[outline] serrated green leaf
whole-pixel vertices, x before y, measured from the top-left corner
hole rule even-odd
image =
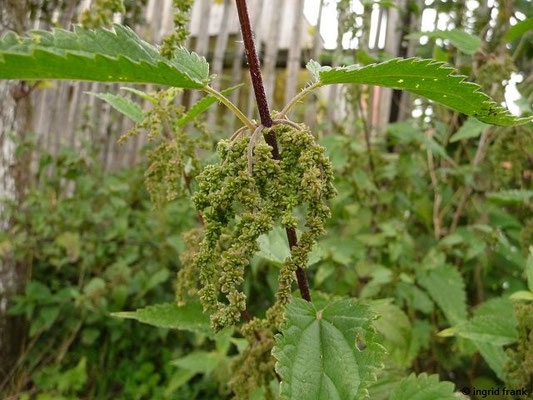
[[[484,359],[490,367],[503,382],[505,379],[504,366],[508,360],[508,356],[504,350],[503,346],[497,345],[491,343],[475,341],[474,342],[475,345]]]
[[[514,116],[481,91],[479,85],[464,80],[467,77],[453,74],[455,70],[444,63],[429,59],[410,58],[405,59],[395,58],[382,63],[360,67],[356,65],[336,68],[314,67],[322,84],[355,83],[384,86],[396,89],[408,91],[435,101],[467,115],[472,116],[486,123],[508,126],[523,124],[533,120],[533,116],[518,117]]]
[[[471,55],[477,52],[481,46],[482,42],[480,38],[459,29],[453,29],[448,31],[442,30],[437,30],[429,32],[418,32],[407,35],[406,39],[414,39],[426,36],[430,38],[449,40],[451,44],[463,53]]]
[[[210,327],[209,315],[203,313],[202,308],[199,303],[189,303],[183,306],[179,306],[173,303],[164,303],[150,306],[130,312],[122,312],[112,313],[111,315],[119,318],[134,319],[140,322],[163,328],[172,329],[180,329],[207,334],[212,334],[213,332]]]
[[[172,375],[166,388],[165,389],[165,398],[172,398],[172,396],[176,390],[187,383],[191,379],[194,377],[195,373],[188,370],[181,369],[177,369],[177,371]]]
[[[533,17],[530,17],[510,27],[505,37],[506,41],[510,42],[520,37],[528,31],[533,29]]]
[[[0,79],[63,79],[111,82],[150,83],[186,88],[203,88],[209,81],[209,67],[205,59],[184,49],[178,49],[175,59],[169,60],[161,56],[155,47],[143,41],[128,27],[115,24],[112,30],[101,28],[89,30],[76,26],[73,32],[55,28],[52,32],[37,30],[31,31],[28,37],[20,37],[11,31],[0,38]]]
[[[368,389],[369,393],[369,399],[374,400],[390,400],[390,395],[395,387],[404,379],[406,375],[403,368],[393,367],[388,368],[386,367],[377,373],[377,381],[371,384]]]
[[[281,330],[282,334],[276,336],[276,344],[272,353],[277,360],[276,370],[281,377],[281,395],[288,400],[311,400],[334,399],[352,400],[364,398],[367,394],[366,387],[373,381],[376,369],[380,368],[383,348],[374,341],[374,333],[371,323],[373,315],[368,306],[353,299],[345,299],[326,302],[319,306],[314,303],[295,298],[288,306],[286,312],[286,320]],[[364,349],[359,350],[358,342],[362,348],[364,342]]]
[[[374,327],[384,337],[383,346],[387,349],[388,357],[394,361],[399,366],[407,366],[410,364],[409,351],[412,333],[412,327],[408,318],[400,308],[393,304],[387,304],[383,302],[377,302],[372,305],[372,309],[379,317],[373,323]]]
[[[428,314],[432,312],[434,308],[433,303],[425,291],[422,290],[415,285],[403,282],[399,282],[396,286],[396,290],[399,296],[405,299],[408,303],[412,307],[423,312],[423,313]]]
[[[108,103],[115,109],[128,117],[137,123],[141,122],[143,119],[143,112],[140,106],[127,98],[117,95],[110,93],[102,93],[86,92],[86,93],[94,96]]]
[[[457,269],[450,265],[443,265],[434,269],[421,273],[418,279],[419,284],[424,287],[431,297],[438,305],[450,323],[453,325],[459,324],[467,319],[466,297],[464,281],[461,275]]]
[[[419,375],[412,374],[408,377],[402,380],[393,391],[390,397],[390,400],[458,400],[454,393],[454,384],[447,381],[439,381],[438,375],[428,375],[423,373]]]
[[[471,319],[453,326],[449,331],[454,335],[470,339],[476,342],[489,343],[493,345],[500,346],[506,345],[515,342],[518,337],[517,326],[518,324],[514,314],[514,310],[511,302],[505,298],[494,298],[482,304],[474,313]]]
[[[328,71],[332,68],[327,66],[322,66],[316,61],[311,59],[307,64],[306,67],[311,73],[314,81],[319,81],[320,79],[320,72],[324,71]]]
[[[453,327],[452,331],[455,335],[476,341],[477,342],[483,342],[501,346],[513,343],[517,340],[518,336],[516,328],[500,317],[488,316],[477,316],[468,321]]]
[[[460,140],[468,139],[479,136],[481,132],[489,126],[486,124],[474,118],[468,118],[468,119],[451,138],[450,141],[451,143],[456,142]]]
[[[510,297],[511,300],[528,301],[533,301],[533,292],[524,290],[522,291],[517,291],[513,293]]]
[[[186,114],[177,121],[177,125],[181,127],[184,126],[209,108],[213,104],[218,100],[212,95],[207,95],[191,107]],[[221,93],[225,96],[240,87],[244,84],[239,84],[221,91]]]
[[[486,198],[491,201],[500,204],[521,204],[526,202],[530,200],[533,196],[533,190],[505,190],[507,191],[491,192],[486,194]]]
[[[215,352],[195,351],[181,358],[171,361],[171,364],[194,373],[200,373],[207,374],[214,370],[220,361],[221,357],[219,353]]]

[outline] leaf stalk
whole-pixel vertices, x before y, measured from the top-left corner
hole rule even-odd
[[[284,118],[288,113],[295,105],[312,91],[322,86],[322,82],[318,81],[313,84],[305,88],[292,98],[280,112],[277,116],[277,118]]]
[[[226,97],[221,93],[214,89],[209,86],[205,86],[202,90],[212,95],[217,98],[220,102],[230,109],[248,128],[252,130],[256,129],[256,125],[252,121],[246,117],[242,111]]]

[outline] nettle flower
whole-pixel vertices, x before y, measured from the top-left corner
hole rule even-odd
[[[270,231],[278,220],[284,228],[296,228],[300,222],[304,230],[299,243],[293,247],[280,272],[278,301],[271,310],[281,310],[280,305],[289,301],[295,272],[298,267],[306,267],[309,255],[317,239],[324,231],[324,222],[329,216],[329,209],[324,201],[335,195],[331,166],[323,148],[316,144],[314,138],[307,128],[300,128],[280,124],[273,127],[280,142],[281,160],[275,160],[272,156],[272,148],[261,139],[257,140],[245,135],[236,136],[233,140],[222,140],[217,146],[220,163],[207,166],[197,178],[199,188],[193,199],[196,207],[205,217],[205,235],[190,268],[198,273],[201,287],[199,294],[205,311],[210,312],[212,325],[215,330],[237,323],[246,307],[246,296],[240,289],[250,259],[258,249],[257,238]],[[280,323],[279,313],[268,312],[268,319],[276,326]],[[304,213],[303,222],[296,217],[296,209]]]

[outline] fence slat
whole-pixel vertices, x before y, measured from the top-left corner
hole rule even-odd
[[[224,64],[224,60],[228,45],[229,30],[230,14],[236,10],[232,6],[232,0],[224,0],[222,15],[222,18],[218,35],[215,44],[213,59],[211,66],[212,73],[217,75],[219,77],[212,84],[213,88],[219,90],[221,86],[222,76]],[[208,121],[211,125],[215,123],[217,118],[219,107],[212,107],[209,113]]]
[[[283,25],[282,0],[273,0],[269,24],[270,29],[268,34],[265,48],[264,67],[264,84],[268,102],[271,104],[272,109],[274,106],[274,96],[276,77],[276,67],[281,29],[271,29],[277,25],[281,26]]]
[[[298,83],[298,77],[300,69],[301,57],[302,27],[304,20],[303,12],[304,0],[295,0],[294,2],[291,38],[289,48],[287,67],[287,79],[285,83],[285,90],[284,101],[287,102],[296,94],[296,90]]]

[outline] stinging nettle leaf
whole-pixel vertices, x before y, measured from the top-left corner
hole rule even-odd
[[[504,366],[508,360],[508,356],[505,351],[503,346],[493,344],[493,343],[474,341],[474,344],[477,348],[482,356],[489,366],[503,382],[505,379],[505,375]]]
[[[469,320],[451,328],[451,330],[455,335],[470,339],[478,342],[489,343],[495,345],[507,345],[515,342],[518,338],[518,334],[515,327],[505,319],[498,316],[475,316]]]
[[[437,30],[429,32],[420,32],[412,33],[406,36],[407,39],[414,39],[426,36],[430,38],[449,40],[451,44],[464,53],[471,55],[477,52],[481,46],[482,42],[480,38],[459,29],[453,29],[451,30]]]
[[[419,284],[425,288],[432,298],[439,306],[450,323],[453,325],[461,323],[467,319],[466,297],[465,286],[462,276],[458,270],[452,266],[445,264],[434,269],[420,273],[418,279]]]
[[[472,318],[449,329],[454,334],[477,342],[490,344],[496,346],[503,346],[515,342],[518,337],[518,333],[517,329],[518,323],[515,317],[512,304],[507,298],[494,298],[481,304],[474,312]]]
[[[150,306],[130,312],[120,312],[110,314],[115,317],[129,319],[134,319],[140,322],[148,324],[162,328],[187,330],[207,334],[214,334],[210,327],[209,315],[203,313],[201,305],[197,303],[189,303],[183,306],[179,306],[173,303],[165,303]]]
[[[505,37],[506,41],[510,42],[520,37],[530,30],[533,30],[533,17],[530,17],[510,27]]]
[[[184,369],[190,371],[194,373],[199,373],[208,374],[214,370],[220,361],[222,357],[219,353],[215,352],[209,352],[198,350],[200,351],[194,351],[187,355],[178,359],[171,361],[170,364]]]
[[[282,397],[289,400],[310,400],[333,399],[353,400],[366,398],[368,385],[375,380],[375,371],[381,367],[381,357],[385,349],[373,340],[375,333],[371,325],[374,316],[368,306],[353,299],[336,300],[319,306],[314,303],[294,298],[286,309],[286,321],[282,327],[282,334],[276,336],[276,344],[272,353],[277,360],[276,370],[282,379],[280,388]]]
[[[450,140],[450,143],[456,142],[460,140],[468,139],[473,138],[479,136],[481,132],[490,126],[474,118],[468,118],[464,124],[454,133]]]
[[[111,106],[137,123],[141,122],[143,119],[143,112],[140,106],[127,98],[117,95],[110,93],[104,93],[86,92],[86,93],[94,96],[110,104]]]
[[[384,336],[383,345],[387,350],[388,357],[400,366],[406,366],[410,365],[409,348],[412,336],[412,326],[407,316],[402,309],[395,305],[377,301],[371,307],[380,317],[375,320],[373,324],[378,332]]]
[[[500,204],[522,204],[528,202],[533,196],[533,190],[506,190],[504,191],[494,192],[490,192],[486,194],[487,199],[493,202]]]
[[[397,58],[378,64],[372,64],[362,67],[355,65],[345,67],[331,68],[318,68],[315,64],[313,68],[322,84],[356,83],[383,86],[395,89],[408,91],[435,101],[467,115],[472,116],[485,123],[507,126],[523,124],[533,120],[533,116],[518,117],[514,116],[488,96],[480,91],[480,85],[465,81],[465,76],[452,74],[456,71],[444,63],[429,59],[410,58],[406,59]]]
[[[529,291],[521,290],[523,291],[517,291],[512,294],[508,297],[512,300],[525,301],[533,301],[533,292]]]
[[[209,67],[205,59],[184,49],[177,51],[175,59],[169,60],[162,57],[156,48],[142,40],[128,27],[115,24],[112,30],[101,28],[89,30],[76,26],[72,32],[57,28],[50,32],[39,30],[31,31],[28,36],[21,37],[12,32],[8,32],[0,38],[0,79],[43,79],[80,80],[109,82],[152,83],[185,88],[200,89],[209,83]]]
[[[393,391],[390,396],[390,400],[457,400],[458,398],[454,393],[454,384],[447,381],[439,381],[438,375],[428,375],[425,373],[418,375],[412,374],[408,377],[403,379]]]
[[[327,66],[322,66],[316,61],[311,59],[307,64],[306,67],[311,73],[314,81],[319,81],[320,79],[320,72],[327,71],[331,70],[331,67]]]

